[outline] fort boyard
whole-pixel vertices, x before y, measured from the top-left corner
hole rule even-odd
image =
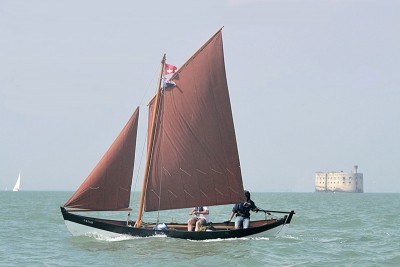
[[[349,172],[338,171],[328,172],[315,172],[315,192],[335,192],[358,193],[364,193],[363,186],[363,174],[358,172],[358,167],[356,164],[353,171]]]

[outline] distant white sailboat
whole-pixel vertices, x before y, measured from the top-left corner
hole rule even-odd
[[[18,178],[15,185],[13,189],[13,191],[20,191],[21,184],[21,180],[20,175],[21,175],[21,171],[20,170],[18,177]]]

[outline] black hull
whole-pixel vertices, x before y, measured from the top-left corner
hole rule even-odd
[[[164,235],[168,237],[174,238],[194,240],[222,239],[237,238],[260,234],[266,232],[281,229],[284,225],[288,225],[292,218],[294,211],[292,211],[287,215],[282,218],[276,219],[257,221],[251,221],[251,227],[244,229],[232,229],[233,224],[227,225],[223,223],[217,223],[213,224],[214,229],[210,231],[190,232],[184,229],[187,228],[186,224],[174,224],[176,223],[167,224],[170,228],[162,230],[153,230],[151,225],[141,228],[136,228],[131,226],[127,226],[126,221],[108,220],[83,216],[71,213],[65,210],[62,206],[61,210],[64,220],[80,225],[117,234],[134,236],[137,237],[147,237],[159,235]]]

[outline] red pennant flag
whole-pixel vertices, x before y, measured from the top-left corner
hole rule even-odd
[[[169,64],[165,64],[164,71],[164,75],[172,74],[176,72],[175,71],[177,70],[177,67],[173,65]]]

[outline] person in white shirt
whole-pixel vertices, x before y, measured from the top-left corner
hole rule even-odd
[[[188,220],[188,231],[193,231],[193,228],[195,228],[195,231],[199,231],[201,227],[207,225],[207,224],[209,220],[209,211],[207,207],[203,206],[204,207],[194,207],[189,213],[189,215],[194,215],[193,217]]]

